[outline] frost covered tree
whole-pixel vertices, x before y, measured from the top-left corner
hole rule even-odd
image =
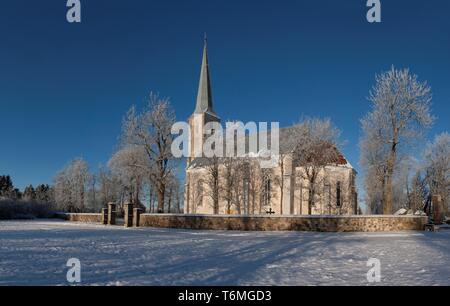
[[[55,201],[59,208],[66,211],[83,212],[87,211],[86,206],[87,199],[86,194],[91,176],[88,165],[83,159],[79,158],[72,161],[55,176]]]
[[[115,153],[109,161],[108,166],[112,173],[119,183],[119,190],[121,190],[120,201],[121,205],[125,200],[137,204],[141,203],[140,198],[146,176],[147,177],[150,170],[150,165],[143,147],[134,145],[129,145],[124,147]],[[105,180],[104,184],[112,183],[112,181],[106,182]],[[105,188],[109,188],[106,185]]]
[[[365,163],[366,175],[376,173],[379,180],[378,184],[382,189],[382,205],[384,214],[391,214],[393,209],[394,177],[401,157],[417,140],[422,138],[427,130],[433,124],[434,119],[430,112],[431,100],[431,90],[426,82],[419,82],[417,76],[410,73],[408,69],[400,70],[393,68],[389,71],[376,76],[376,83],[370,93],[369,99],[372,105],[372,110],[361,120],[363,135],[361,150],[362,159]],[[365,152],[365,150],[375,150],[372,152]]]
[[[278,158],[278,166],[280,170],[279,176],[274,177],[274,182],[276,186],[278,186],[279,190],[280,200],[280,204],[279,208],[280,210],[280,214],[283,214],[284,191],[285,187],[284,185],[285,181],[284,179],[285,175],[285,165],[286,159],[289,155],[290,151],[285,151],[281,148]],[[286,145],[286,141],[282,144]]]
[[[385,189],[385,182],[386,184],[385,175],[387,170],[385,161],[387,156],[386,147],[378,136],[376,130],[371,129],[368,123],[371,122],[363,122],[363,129],[365,136],[360,141],[360,164],[364,171],[364,176],[365,202],[371,214],[380,214],[383,212],[382,203],[383,190]]]
[[[167,211],[169,213],[173,213],[171,212],[176,211],[178,213],[180,212],[181,198],[180,194],[181,192],[180,188],[181,184],[178,178],[174,175],[172,175],[168,181],[167,188],[166,187]]]
[[[107,167],[100,165],[97,176],[98,180],[98,188],[99,200],[102,204],[103,207],[107,207],[108,202],[115,202],[119,200],[120,196],[117,195],[120,194],[120,184],[119,180],[116,176],[112,174],[111,170]]]
[[[233,205],[234,199],[233,194],[235,182],[236,159],[232,157],[223,157],[221,161],[223,168],[223,184],[219,185],[220,193],[222,196],[226,203],[226,213],[231,215],[231,210]]]
[[[134,107],[128,112],[123,125],[122,146],[134,146],[141,149],[145,156],[145,162],[140,163],[141,170],[145,171],[150,183],[149,188],[150,192],[156,191],[158,202],[158,211],[164,211],[167,189],[173,174],[173,165],[170,163],[172,158],[171,151],[172,136],[171,133],[171,126],[176,121],[168,99],[160,99],[157,95],[151,94],[148,107],[139,115]]]
[[[171,146],[173,138],[171,132],[171,128],[175,121],[175,115],[168,98],[161,98],[156,94],[151,93],[149,99],[148,106],[139,114],[134,106],[129,110],[123,123],[122,142],[124,146],[130,145],[141,147],[144,151],[151,167],[150,169],[149,176],[156,191],[158,202],[158,211],[162,212],[164,209],[166,190],[167,185],[173,172]]]
[[[235,158],[234,163],[234,168],[233,179],[234,181],[232,191],[232,202],[235,207],[238,215],[248,214],[249,208],[249,165],[250,163],[248,158]]]
[[[408,199],[408,208],[411,209],[415,212],[419,210],[423,209],[425,201],[427,200],[428,192],[425,179],[422,174],[421,171],[417,171],[413,178],[412,178],[410,191]]]
[[[206,174],[204,180],[206,186],[204,193],[205,196],[210,198],[212,202],[213,210],[214,214],[219,214],[219,197],[220,193],[219,182],[220,177],[219,166],[219,158],[215,156],[210,158],[209,159],[208,163],[202,167],[206,170]]]
[[[450,135],[447,131],[441,134],[436,136],[433,142],[428,145],[424,155],[426,174],[426,181],[429,187],[431,194],[440,195],[444,204],[444,209],[448,212],[450,201]]]
[[[315,205],[316,197],[320,196],[325,176],[321,174],[328,165],[337,163],[339,156],[338,146],[340,131],[335,127],[329,119],[307,118],[293,127],[291,137],[287,137],[293,141],[293,162],[302,168],[299,174],[302,178],[308,182],[306,187],[309,193],[308,200],[308,214],[312,215],[312,207]]]
[[[420,164],[416,159],[410,156],[406,156],[398,162],[395,173],[393,183],[393,211],[396,211],[401,208],[410,209],[414,209],[412,202],[413,200],[413,188],[419,188],[419,186],[414,184],[419,182],[418,181],[414,182],[417,179],[418,171]],[[414,189],[415,196],[417,196],[419,191]]]
[[[262,191],[263,181],[263,176],[262,171],[265,169],[261,169],[259,162],[251,162],[250,167],[248,167],[248,184],[249,206],[249,214],[255,214],[257,211],[260,215],[262,212],[262,206],[260,202]]]

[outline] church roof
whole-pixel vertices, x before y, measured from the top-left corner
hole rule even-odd
[[[205,36],[205,41],[204,46],[202,64],[200,78],[197,98],[196,105],[195,114],[209,113],[215,115],[213,104],[210,75],[208,60],[207,41]]]
[[[294,149],[292,146],[293,142],[289,140],[291,139],[293,134],[292,131],[296,126],[289,126],[291,127],[279,128],[279,148],[281,154],[286,154],[291,153]],[[193,159],[189,166],[192,169],[197,168],[201,168],[210,165],[212,161],[212,159],[205,157],[198,157]],[[336,151],[336,160],[332,164],[339,166],[345,166],[350,168],[354,168],[348,162],[344,156],[338,149],[334,147]],[[245,137],[245,152],[250,156],[256,156],[258,152],[250,152],[249,145],[249,137],[247,134]],[[267,131],[267,142],[270,149],[271,135],[271,131]],[[225,153],[226,142],[225,138],[223,144]],[[221,161],[218,162],[221,163]]]

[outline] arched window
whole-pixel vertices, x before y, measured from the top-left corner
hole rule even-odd
[[[197,181],[196,192],[197,204],[199,207],[203,206],[204,203],[203,202],[204,197],[203,196],[203,182],[204,181],[201,180]]]
[[[264,205],[266,206],[270,206],[271,204],[271,180],[270,178],[266,178],[264,188]]]
[[[341,207],[341,183],[339,180],[336,185],[336,205],[337,207]]]

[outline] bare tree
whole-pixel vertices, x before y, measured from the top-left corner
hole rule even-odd
[[[182,200],[184,197],[184,191],[182,187],[181,188],[182,185],[179,179],[175,176],[174,175],[172,179],[170,182],[168,189],[169,189],[168,196],[168,212],[171,213],[175,212],[176,213],[180,213],[181,211],[181,204]]]
[[[192,210],[190,213],[197,213],[199,207],[203,206],[204,202],[204,183],[203,179],[200,177],[198,178],[190,181],[191,186],[190,187],[191,192]]]
[[[276,176],[274,182],[279,188],[280,198],[280,213],[282,216],[283,212],[284,190],[284,186],[285,168],[285,159],[287,156],[287,154],[283,152],[283,154],[281,151],[278,157],[278,166],[280,170],[279,176]]]
[[[372,110],[362,121],[363,129],[366,133],[370,127],[371,138],[382,144],[378,147],[382,153],[382,157],[381,161],[385,170],[383,182],[383,214],[392,214],[393,202],[394,176],[401,151],[407,149],[408,145],[421,138],[426,130],[432,125],[434,118],[430,113],[431,97],[431,88],[425,83],[419,82],[417,76],[410,74],[408,69],[398,70],[393,67],[391,70],[376,77],[376,83],[370,93],[369,99],[372,104]]]
[[[220,180],[219,173],[219,158],[215,156],[210,158],[209,158],[208,162],[202,167],[206,170],[206,175],[204,181],[207,188],[206,188],[205,192],[205,196],[209,197],[212,201],[213,209],[214,214],[219,214],[219,178]]]
[[[309,183],[305,186],[308,190],[308,213],[310,216],[316,201],[316,197],[320,195],[322,189],[325,167],[329,165],[335,164],[339,161],[340,155],[338,149],[338,139],[341,132],[333,126],[332,122],[328,119],[323,119],[307,118],[292,129],[293,136],[289,138],[294,140],[293,160],[295,164],[301,167],[300,176]]]
[[[250,159],[241,157],[235,159],[234,173],[233,195],[233,203],[235,206],[238,214],[249,214],[250,203],[249,192],[249,177]]]
[[[249,203],[250,207],[249,210],[249,214],[262,214],[263,204],[262,197],[264,189],[264,184],[267,180],[266,176],[266,172],[271,171],[267,169],[262,169],[258,161],[252,160],[254,161],[250,161],[250,166],[248,169],[248,179]]]
[[[127,114],[123,124],[123,131],[122,140],[125,145],[135,145],[143,148],[151,166],[150,177],[155,187],[158,200],[158,211],[162,212],[164,209],[166,189],[168,182],[173,171],[173,167],[171,163],[172,158],[171,149],[172,139],[171,128],[175,121],[175,116],[168,98],[160,98],[158,95],[151,93],[149,99],[149,103],[142,113],[137,113],[135,107],[132,107]]]
[[[101,165],[97,175],[98,179],[99,195],[99,200],[103,207],[107,207],[107,203],[116,201],[121,197],[117,195],[120,194],[120,182],[117,176],[113,175],[110,169],[106,167]]]
[[[231,210],[234,200],[233,194],[235,182],[236,159],[232,157],[222,157],[223,172],[223,176],[224,182],[219,188],[223,198],[226,203],[226,213],[231,215]]]
[[[426,185],[426,181],[423,177],[421,172],[417,171],[413,178],[411,182],[410,194],[408,200],[408,208],[413,210],[415,212],[420,209],[423,209],[428,194]]]
[[[360,164],[364,172],[365,201],[370,212],[374,214],[381,214],[383,210],[382,204],[383,190],[385,190],[387,166],[386,163],[388,151],[381,136],[381,131],[379,131],[379,126],[373,126],[373,120],[362,120],[362,127],[364,136],[360,141]]]
[[[180,194],[180,182],[176,175],[171,175],[169,179],[166,187],[167,211],[168,213],[172,213],[174,211],[174,207],[175,207],[177,212],[179,212],[179,208]]]
[[[144,182],[145,177],[148,176],[149,166],[145,151],[142,147],[130,145],[118,150],[109,161],[108,166],[114,176],[118,178],[123,192],[128,199],[130,201],[138,205],[140,203],[140,197]],[[123,202],[123,197],[120,201]]]
[[[415,169],[419,165],[416,159],[410,156],[406,156],[399,161],[394,174],[393,185],[393,211],[396,211],[401,208],[409,209],[411,205],[412,182],[412,178],[416,172]]]
[[[79,158],[74,160],[56,175],[55,182],[55,200],[59,208],[69,211],[79,211],[83,212],[86,211],[86,191],[88,187],[87,185],[90,179],[90,175],[88,165],[83,159]]]
[[[425,158],[426,180],[432,194],[440,195],[444,204],[444,209],[448,212],[450,201],[450,135],[447,131],[435,137],[433,142],[429,144],[425,152]]]

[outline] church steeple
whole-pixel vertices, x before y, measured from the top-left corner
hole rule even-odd
[[[189,156],[187,165],[188,167],[194,158],[203,156],[203,148],[205,141],[205,127],[207,123],[214,122],[220,123],[220,119],[216,114],[213,108],[213,104],[208,62],[208,56],[206,34],[205,39],[202,64],[197,98],[195,111],[189,118],[190,133],[189,140]]]
[[[195,113],[198,114],[204,113],[208,113],[212,115],[216,115],[213,108],[213,104],[210,78],[208,62],[207,39],[206,34],[205,34],[203,55],[201,71],[198,92]]]

